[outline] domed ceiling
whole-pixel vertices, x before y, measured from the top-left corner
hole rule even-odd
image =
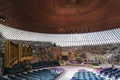
[[[4,17],[5,21],[1,21],[1,23],[7,25],[11,27],[20,29],[34,32],[47,33],[60,34],[79,33],[83,33],[100,31],[117,28],[119,28],[120,22],[120,0],[0,0],[0,16]]]

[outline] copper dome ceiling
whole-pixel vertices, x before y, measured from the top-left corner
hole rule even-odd
[[[0,16],[5,19],[5,22],[0,21],[3,24],[7,25],[11,27],[20,29],[34,32],[47,33],[52,33],[56,34],[61,33],[61,34],[74,33],[83,33],[90,32],[101,31],[110,29],[119,28],[120,22],[120,0],[0,0]]]

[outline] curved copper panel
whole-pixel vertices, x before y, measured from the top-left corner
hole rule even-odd
[[[6,4],[3,6],[10,4],[11,8],[11,9],[6,10],[6,13],[3,11],[5,13],[4,15],[9,18],[4,24],[11,26],[15,28],[31,31],[35,32],[48,33],[81,33],[90,32],[99,31],[116,28],[119,28],[120,20],[120,9],[119,3],[120,5],[120,0],[11,0],[13,1],[7,0],[0,0],[2,2],[6,2],[4,1],[8,2],[3,4]],[[0,9],[2,9],[1,7]],[[10,12],[12,13],[9,13]],[[12,15],[14,16],[11,16]]]

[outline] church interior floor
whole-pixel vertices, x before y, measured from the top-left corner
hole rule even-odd
[[[76,71],[77,73],[79,69],[85,69],[89,71],[95,72],[95,69],[91,67],[87,67],[85,66],[86,67],[82,66],[76,66],[69,65],[65,66],[60,66],[60,68],[64,68],[65,70],[65,71],[62,75],[61,73],[61,77],[60,75],[56,80],[71,80],[75,73]],[[106,67],[110,67],[112,65],[106,64],[101,64],[100,67],[104,67],[102,68]],[[120,68],[120,66],[119,65],[115,65],[115,67]],[[111,79],[106,79],[109,80]],[[119,78],[118,80],[120,80]]]

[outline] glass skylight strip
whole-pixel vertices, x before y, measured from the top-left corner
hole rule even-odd
[[[62,46],[79,46],[83,45],[81,46],[88,45],[96,45],[105,44],[116,43],[120,43],[120,28],[116,29],[103,31],[90,33],[76,34],[51,34],[35,33],[27,31],[20,30],[8,27],[1,24],[0,25],[0,32],[5,38],[15,40],[21,40],[34,41],[49,42],[55,43]]]

